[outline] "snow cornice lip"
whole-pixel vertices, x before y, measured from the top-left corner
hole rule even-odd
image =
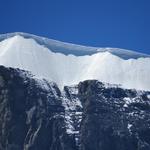
[[[62,53],[66,55],[72,54],[73,55],[78,56],[91,55],[100,52],[110,52],[110,53],[119,57],[123,59],[137,59],[142,57],[145,58],[147,57],[150,58],[150,55],[146,54],[145,54],[131,50],[128,50],[119,48],[101,47],[95,47],[87,46],[76,44],[64,42],[47,38],[46,37],[38,36],[33,34],[21,32],[12,32],[14,33],[10,33],[2,34],[0,36],[0,41],[2,41],[4,40],[18,35],[23,37],[27,39],[34,39],[37,43],[46,47],[52,51],[57,53]]]

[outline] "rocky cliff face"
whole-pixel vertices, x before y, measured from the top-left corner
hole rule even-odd
[[[83,106],[83,117],[81,125],[81,149],[84,150],[150,150],[150,101],[149,96],[150,92],[146,92],[131,90],[122,89],[118,87],[112,87],[109,85],[107,86],[97,81],[86,81],[79,84],[79,93],[81,97],[81,101]]]
[[[44,81],[41,86],[40,82],[32,78],[32,76],[27,73],[23,71],[11,69],[7,69],[3,67],[0,67],[0,150],[74,150],[76,147],[74,141],[72,137],[67,135],[65,125],[64,119],[64,115],[65,111],[62,105],[62,101],[60,96],[60,92],[56,85],[52,83],[48,83]]]
[[[60,91],[56,84],[45,80],[36,79],[28,72],[17,69],[7,68],[0,66],[0,150],[150,150],[150,92],[122,89],[115,85],[104,84],[95,80],[87,81],[82,82],[72,87],[66,86],[63,91]]]

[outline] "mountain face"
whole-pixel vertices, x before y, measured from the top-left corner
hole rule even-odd
[[[96,80],[88,80],[73,86],[65,86],[62,92],[55,83],[44,80],[35,79],[30,73],[22,70],[0,66],[0,150],[150,150],[150,92],[124,89],[121,88],[116,85],[105,84]]]
[[[17,33],[15,34],[7,34],[0,37],[1,40],[0,45],[0,64],[9,67],[18,68],[30,71],[39,78],[44,78],[50,81],[56,82],[61,89],[66,85],[78,84],[81,81],[92,79],[96,79],[100,81],[109,83],[114,84],[121,84],[123,88],[133,88],[141,90],[150,90],[150,82],[149,78],[150,70],[150,57],[147,55],[125,50],[108,48],[98,48],[88,47],[71,44],[64,43],[34,36],[24,34]],[[76,54],[80,52],[82,55]]]
[[[0,35],[0,150],[150,150],[150,80],[149,76],[150,72],[150,56],[148,55],[126,50],[114,48],[106,48],[90,47],[66,43],[29,34],[23,33],[14,33],[10,34]]]

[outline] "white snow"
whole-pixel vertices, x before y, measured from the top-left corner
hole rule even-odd
[[[125,102],[123,107],[128,107],[129,104],[135,101],[133,100],[135,99],[128,98],[130,97],[125,97],[124,99],[124,103]]]
[[[132,124],[128,124],[127,129],[128,127],[129,132],[131,133]]]
[[[60,53],[60,49],[59,48],[58,53],[54,52],[50,49],[43,45],[38,44],[34,39],[28,38],[18,35],[11,37],[0,42],[0,65],[5,65],[3,66],[18,68],[30,71],[37,77],[41,78],[45,78],[49,80],[49,81],[53,81],[57,83],[61,88],[65,85],[77,84],[82,81],[89,79],[96,79],[100,81],[105,82],[112,84],[121,84],[125,88],[133,88],[143,90],[150,90],[150,57],[143,57],[143,55],[134,60],[134,52],[128,51],[125,52],[118,49],[118,56],[114,54],[117,52],[116,48],[113,55],[113,49],[105,48],[102,52],[102,48],[96,51],[100,51],[89,55],[77,56],[72,54],[66,55],[64,53]],[[123,59],[123,55],[124,53],[126,56],[129,54],[131,58],[127,59]],[[133,58],[132,59],[131,54],[133,54]],[[74,47],[77,45],[71,45]],[[121,58],[119,54],[121,54],[122,58]]]
[[[150,99],[150,95],[147,95],[147,98]]]
[[[79,107],[77,108],[82,108],[82,106],[81,102],[77,96],[78,92],[78,87],[76,86],[72,87],[71,85],[68,90],[69,90],[70,96],[70,97],[68,100],[66,93],[67,95],[66,91],[63,91],[62,94],[62,105],[64,106],[65,110],[65,116],[66,130],[68,134],[74,134],[75,136],[76,141],[78,144],[79,128],[74,127],[78,124],[81,124],[78,122],[81,122],[82,118],[82,113],[80,109],[80,111],[76,108]],[[72,95],[76,95],[75,97]]]

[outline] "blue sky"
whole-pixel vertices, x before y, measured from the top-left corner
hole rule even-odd
[[[134,50],[145,53],[150,54],[150,0],[0,0],[0,33],[13,32],[18,31],[22,32],[26,32],[43,36],[63,41],[86,45],[104,47],[115,47],[129,49]]]

